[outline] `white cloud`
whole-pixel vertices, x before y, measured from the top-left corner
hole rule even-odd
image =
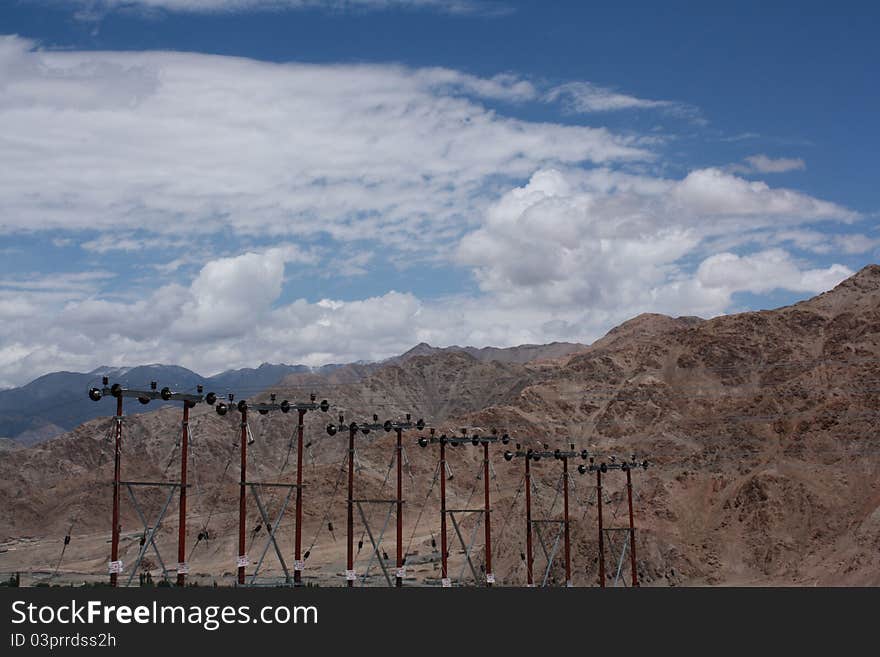
[[[557,86],[547,92],[546,97],[549,101],[562,101],[573,111],[585,113],[611,111],[630,109],[640,109],[666,107],[672,103],[668,101],[648,100],[616,92],[607,88],[584,82],[573,82]]]
[[[801,269],[788,253],[780,249],[772,249],[744,256],[740,256],[730,253],[715,254],[703,260],[696,273],[696,280],[705,288],[726,290],[730,293],[737,291],[745,291],[759,294],[769,292],[776,289],[784,289],[799,292],[818,293],[829,289],[854,272],[842,265],[833,265],[825,269]]]
[[[774,159],[762,154],[759,154],[745,158],[746,162],[751,166],[754,171],[761,173],[781,173],[796,170],[804,170],[806,167],[804,160],[799,158],[778,158]]]
[[[390,65],[337,65],[273,64],[236,58],[177,53],[42,52],[18,37],[0,39],[0,117],[5,133],[0,156],[0,232],[86,229],[119,232],[206,234],[230,230],[251,235],[314,237],[323,231],[336,240],[376,239],[409,249],[456,239],[485,204],[486,193],[529,175],[539,166],[652,159],[636,138],[615,135],[604,129],[522,121],[499,115],[480,104],[480,98],[520,100],[536,94],[529,83],[507,75],[483,78],[444,69],[412,69]]]
[[[40,4],[67,2],[80,6],[83,18],[95,18],[111,10],[123,9],[127,10],[138,9],[149,11],[160,10],[183,13],[230,13],[264,11],[303,10],[316,9],[336,12],[347,11],[418,10],[429,10],[453,14],[496,13],[509,11],[506,7],[497,2],[487,2],[483,0],[29,0]]]
[[[716,169],[703,169],[692,172],[672,189],[673,199],[682,204],[692,217],[709,216],[717,220],[721,217],[732,217],[747,225],[766,224],[768,216],[784,220],[788,219],[798,223],[808,219],[834,219],[842,221],[851,221],[858,218],[857,214],[837,205],[811,197],[805,194],[782,188],[770,188],[766,183],[759,181],[748,181]]]
[[[623,319],[642,311],[712,315],[725,311],[735,291],[749,290],[742,281],[726,286],[712,285],[683,271],[679,260],[710,256],[707,245],[713,238],[784,225],[794,226],[822,219],[849,221],[856,216],[844,208],[789,190],[771,188],[762,183],[749,182],[714,169],[694,171],[680,181],[635,176],[599,169],[587,172],[539,171],[526,186],[512,190],[489,209],[483,225],[463,238],[458,253],[459,263],[474,268],[481,290],[511,307],[544,308],[548,315],[565,308],[590,309]],[[806,292],[803,282],[844,278],[844,268],[831,268],[823,280],[818,272],[803,272],[803,280],[791,275],[770,279],[783,288]],[[737,265],[742,272],[755,271],[762,261],[744,260]],[[780,254],[771,250],[766,257]]]
[[[729,172],[748,174],[760,173],[764,174],[771,173],[783,173],[791,171],[802,170],[806,170],[806,164],[804,160],[800,158],[772,158],[762,154],[750,156],[744,159],[745,164],[735,164],[728,167]]]
[[[508,74],[483,78],[447,69],[392,66],[271,64],[227,57],[174,53],[39,52],[26,39],[0,38],[0,233],[39,232],[62,247],[83,234],[85,257],[109,262],[153,249],[164,261],[150,264],[162,275],[198,264],[193,280],[142,279],[100,271],[6,276],[0,283],[0,386],[23,383],[46,371],[163,361],[179,363],[205,373],[267,361],[320,363],[385,358],[420,342],[501,346],[555,340],[591,340],[640,311],[711,316],[728,310],[736,292],[764,293],[773,286],[806,293],[827,289],[850,272],[842,265],[820,268],[797,260],[779,246],[822,249],[809,224],[821,221],[855,222],[858,214],[809,195],[738,177],[720,169],[699,169],[678,180],[623,172],[624,163],[650,164],[656,157],[645,138],[620,136],[603,129],[516,120],[484,106],[484,100],[517,103],[546,100],[546,93],[527,80]],[[387,289],[363,299],[312,298],[284,281],[367,273],[377,261],[394,264],[417,256],[473,270],[478,288],[436,300]],[[861,235],[820,235],[846,252],[859,252]],[[612,94],[601,101],[608,111],[667,101],[627,101]],[[761,238],[758,253],[744,253],[743,243]]]
[[[704,122],[698,109],[685,103],[666,100],[656,100],[640,98],[587,82],[571,82],[554,87],[545,93],[545,100],[552,102],[561,102],[568,111],[576,113],[589,113],[647,109],[661,110],[667,113],[700,122]]]
[[[561,340],[591,341],[637,312],[652,310],[676,314],[716,315],[727,308],[735,291],[763,292],[776,287],[812,293],[829,288],[851,273],[845,266],[803,269],[783,251],[771,250],[744,257],[726,253],[706,257],[693,275],[684,273],[671,264],[680,253],[687,252],[687,236],[670,235],[664,238],[648,235],[641,240],[615,240],[596,249],[580,268],[552,282],[559,287],[553,299],[536,300],[534,290],[522,286],[478,296],[466,295],[430,300],[394,291],[358,300],[323,299],[313,302],[302,299],[280,304],[285,256],[277,251],[218,259],[205,265],[189,286],[166,284],[139,301],[114,301],[70,293],[51,296],[36,294],[0,296],[0,316],[7,320],[0,324],[0,386],[19,385],[43,373],[60,369],[88,371],[102,364],[118,366],[149,362],[177,363],[207,374],[266,361],[317,364],[383,358],[400,353],[417,343],[507,346]],[[549,289],[547,278],[523,282]]]
[[[849,255],[868,253],[880,247],[880,238],[868,236],[862,233],[845,233],[831,234],[815,230],[802,228],[777,231],[758,236],[755,238],[769,244],[775,244],[790,243],[800,249],[819,254],[830,254],[839,253]]]

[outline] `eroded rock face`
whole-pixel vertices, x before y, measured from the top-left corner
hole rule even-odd
[[[464,425],[507,429],[522,446],[575,444],[599,455],[648,456],[653,466],[633,474],[636,495],[638,568],[645,584],[880,584],[880,441],[876,429],[880,404],[880,267],[870,266],[828,293],[790,307],[705,320],[642,314],[589,347],[539,363],[500,362],[459,351],[417,351],[405,359],[333,379],[293,379],[276,391],[279,398],[299,399],[310,389],[343,409],[347,419],[392,418],[410,412],[449,432]],[[82,540],[71,542],[71,568],[101,572],[105,566],[110,497],[105,485],[113,472],[108,420],[96,420],[42,446],[4,451],[0,466],[0,537],[42,536],[44,548],[1,555],[9,563],[53,566],[59,542],[74,521]],[[210,573],[228,570],[235,547],[238,418],[199,407],[193,413],[196,489],[190,498],[193,537],[208,517],[214,539],[193,554],[194,567]],[[323,429],[334,413],[306,415],[306,537],[318,536],[310,568],[330,575],[341,567],[345,507],[337,484],[346,445],[341,436],[329,437]],[[495,454],[493,496],[496,575],[502,583],[523,583],[522,461],[508,463]],[[164,410],[127,419],[124,473],[131,479],[174,479],[179,410]],[[406,495],[409,548],[425,557],[438,530],[435,451],[415,446],[416,433],[408,433]],[[256,416],[250,424],[257,442],[250,448],[252,475],[267,480],[291,480],[296,456],[289,446],[294,424],[290,416]],[[598,558],[594,478],[572,474],[574,583],[587,586],[596,583]],[[375,433],[359,439],[357,487],[364,497],[391,495],[387,479],[393,434]],[[466,446],[450,450],[450,501],[461,505],[472,503],[483,452]],[[535,466],[535,514],[559,517],[559,462],[543,460]],[[606,524],[625,524],[624,479],[615,472],[605,480]],[[132,509],[123,508],[123,527],[136,528]],[[175,519],[160,538],[173,547]],[[550,581],[564,579],[559,563],[549,573]],[[329,519],[339,533],[333,541],[325,526]],[[292,532],[287,529],[280,540],[289,549]],[[150,499],[148,505],[154,512],[161,501]]]

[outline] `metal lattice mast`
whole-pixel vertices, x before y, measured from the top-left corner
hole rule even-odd
[[[94,387],[88,390],[89,398],[97,402],[108,395],[116,398],[115,432],[111,546],[109,573],[110,586],[117,587],[118,575],[125,569],[119,557],[120,525],[120,494],[122,484],[126,485],[135,507],[144,524],[144,537],[135,568],[140,564],[148,547],[155,549],[163,568],[163,574],[167,573],[154,539],[167,507],[166,503],[154,527],[150,527],[137,504],[132,486],[154,486],[170,488],[169,502],[175,486],[180,486],[180,510],[178,532],[178,556],[177,583],[182,586],[185,582],[186,568],[185,560],[187,464],[188,452],[188,410],[203,400],[201,385],[197,388],[198,394],[175,393],[165,386],[160,392],[155,381],[151,382],[148,390],[128,388],[116,383],[110,386],[108,377],[103,376],[101,388]],[[181,442],[181,483],[161,482],[122,482],[121,477],[121,458],[123,435],[123,401],[125,397],[136,398],[145,405],[155,400],[184,402],[184,413]],[[148,545],[145,537],[149,534],[150,539]]]
[[[629,541],[631,576],[632,586],[639,587],[637,569],[636,554],[631,471],[639,467],[646,470],[650,463],[646,460],[638,462],[634,454],[629,462],[624,461],[618,462],[615,456],[610,456],[610,462],[602,462],[597,464],[593,458],[589,458],[589,465],[580,465],[577,470],[582,474],[589,472],[596,472],[598,542],[599,586],[605,589],[606,585],[605,550],[605,533],[623,529],[621,528],[606,528],[604,524],[603,511],[603,495],[602,474],[612,470],[621,470],[626,472],[629,523],[626,529]],[[627,546],[624,542],[622,549],[615,579],[615,585],[618,580]],[[611,544],[613,552],[613,540]]]
[[[525,459],[526,508],[526,549],[527,583],[529,587],[534,586],[532,530],[537,531],[541,546],[548,560],[547,568],[542,585],[546,584],[554,558],[560,532],[557,532],[553,549],[548,553],[543,536],[535,523],[555,523],[560,521],[547,519],[533,520],[531,506],[531,477],[530,462],[550,457],[562,461],[563,509],[562,529],[564,569],[567,588],[573,586],[571,566],[569,497],[569,474],[568,463],[569,459],[579,457],[587,460],[588,454],[587,450],[575,451],[573,443],[569,445],[570,451],[557,450],[549,451],[549,445],[544,445],[544,450],[523,450],[518,443],[515,451],[506,451],[503,457],[508,461],[518,457]]]

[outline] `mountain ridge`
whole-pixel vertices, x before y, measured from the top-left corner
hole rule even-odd
[[[820,296],[785,307],[700,320],[647,316],[552,364],[484,362],[465,352],[430,353],[356,372],[357,380],[315,382],[314,391],[334,404],[332,414],[307,413],[305,536],[316,538],[305,576],[322,585],[339,585],[344,565],[344,544],[326,525],[345,526],[338,482],[347,453],[346,441],[324,430],[340,411],[346,422],[421,415],[440,433],[471,426],[506,430],[520,446],[583,447],[600,459],[635,456],[650,460],[650,468],[633,473],[639,576],[644,586],[711,585],[880,585],[880,439],[875,428],[880,412],[876,390],[880,375],[880,267],[872,267]],[[113,421],[101,417],[37,447],[6,449],[0,463],[0,495],[11,502],[0,509],[1,538],[9,548],[28,547],[3,555],[10,567],[52,568],[57,562],[61,536],[75,527],[64,570],[105,577],[109,510],[106,483],[112,470],[112,443],[104,438]],[[233,464],[239,427],[236,413],[221,417],[201,404],[190,415],[198,480],[211,486],[192,497],[190,541],[210,518],[211,543],[193,547],[191,573],[222,582],[236,553],[237,472]],[[437,452],[415,446],[416,432],[405,433],[407,527],[413,556],[412,576],[422,582],[436,579],[436,556],[431,546],[440,522],[436,494]],[[522,463],[505,461],[493,453],[493,510],[500,513],[493,555],[499,584],[523,584]],[[165,408],[126,421],[125,476],[151,481],[173,476],[179,409]],[[290,481],[292,422],[281,414],[252,416],[251,472],[256,480]],[[596,489],[590,476],[572,474],[574,583],[579,586],[597,583]],[[365,499],[386,497],[393,432],[358,436],[356,486]],[[470,508],[472,483],[482,467],[482,451],[463,446],[448,450],[447,490],[452,508]],[[551,458],[533,465],[533,514],[558,518],[559,467]],[[619,475],[603,478],[608,523],[612,523],[626,493]],[[123,509],[126,564],[137,550],[136,516]],[[295,374],[270,389],[282,398],[293,398],[302,391]],[[156,540],[173,551],[176,527],[166,527]],[[285,524],[280,541],[285,554],[290,551],[290,526]],[[549,582],[563,582],[558,564],[550,569]],[[462,556],[453,553],[451,571],[458,573]],[[249,508],[248,526],[257,525],[257,511]]]

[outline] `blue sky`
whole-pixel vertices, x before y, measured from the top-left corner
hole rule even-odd
[[[667,3],[482,2],[466,0],[10,0],[0,11],[0,165],[6,172],[0,182],[0,385],[19,385],[47,371],[160,361],[180,363],[206,373],[268,361],[320,363],[388,357],[420,341],[497,346],[556,340],[590,341],[638,312],[711,315],[781,305],[825,290],[878,257],[877,112],[878,10],[865,3]]]

